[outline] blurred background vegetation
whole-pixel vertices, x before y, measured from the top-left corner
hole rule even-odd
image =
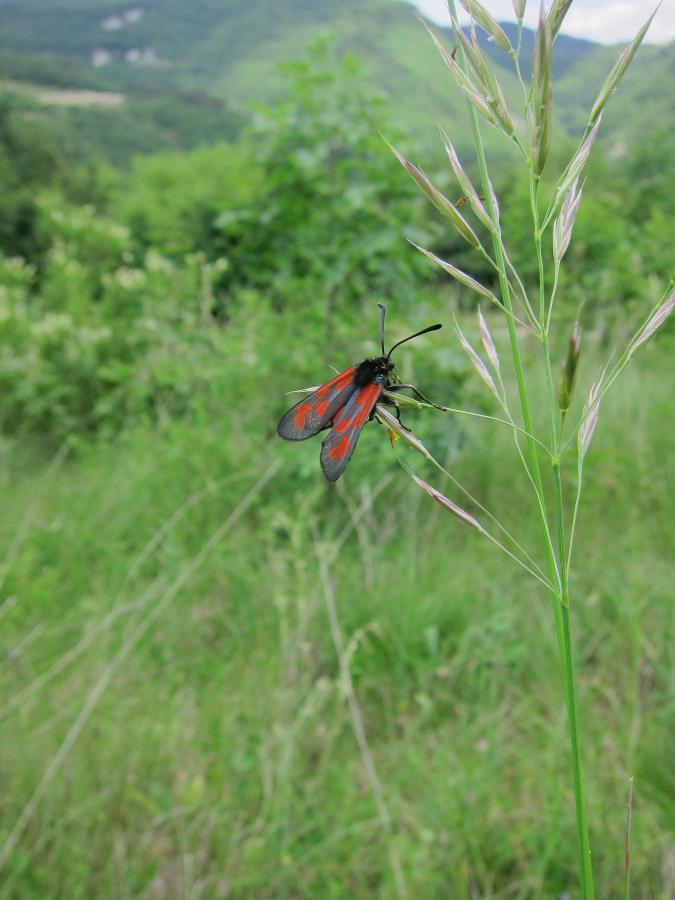
[[[404,481],[383,429],[367,428],[348,473],[336,489],[322,481],[317,442],[282,446],[274,430],[291,391],[376,351],[377,301],[389,302],[391,339],[440,319],[447,330],[400,352],[400,371],[440,402],[493,412],[448,330],[453,312],[472,329],[475,303],[412,249],[406,239],[423,244],[493,287],[491,272],[473,258],[399,168],[381,135],[418,162],[451,197],[456,195],[435,126],[441,123],[471,166],[466,111],[410,6],[385,0],[355,2],[169,0],[126,7],[103,0],[1,0],[0,5],[0,596],[0,839],[13,847],[0,878],[0,897],[392,897],[388,845],[400,856],[411,898],[575,897],[575,841],[562,702],[548,599],[454,521],[449,523]],[[605,404],[588,468],[574,583],[592,835],[601,898],[622,891],[626,789],[634,773],[633,897],[675,898],[672,660],[673,328],[643,352]],[[607,111],[591,161],[560,292],[560,355],[571,321],[580,314],[584,338],[580,398],[610,352],[662,292],[672,272],[675,154],[672,45],[643,47]],[[419,413],[410,424],[446,464],[540,556],[529,486],[515,465],[509,432]],[[566,163],[616,50],[562,35],[557,44],[554,173]],[[316,554],[326,546],[341,547],[332,572],[357,695],[394,825],[394,835],[381,828],[351,730],[325,612]],[[507,147],[486,136],[511,255],[528,281],[535,277],[527,182]],[[499,50],[486,43],[508,100],[519,90]],[[489,317],[499,344],[504,323]]]

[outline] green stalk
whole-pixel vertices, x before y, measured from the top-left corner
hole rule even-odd
[[[552,426],[553,475],[555,487],[555,503],[560,571],[557,565],[548,523],[541,471],[535,442],[528,436],[527,445],[531,478],[541,509],[547,565],[551,584],[559,584],[560,592],[553,597],[554,618],[565,691],[570,733],[583,900],[594,900],[595,896],[591,864],[589,835],[579,740],[579,732],[573,666],[568,594],[560,464],[557,455],[557,434],[555,426],[555,398],[553,391],[545,305],[543,264],[538,211],[536,207],[536,185],[531,167],[531,196],[533,208],[535,242],[539,267],[540,320],[539,324],[544,351]],[[534,433],[516,328],[512,316],[512,304],[501,235],[497,227],[491,235],[502,297],[507,315],[507,325],[524,429],[529,435]],[[475,148],[488,211],[494,222],[498,223],[497,211],[493,204],[485,154],[475,109],[468,103]],[[448,0],[451,17],[456,21],[455,0]],[[466,60],[460,41],[459,52],[462,67],[466,70]]]
[[[549,329],[553,300],[552,295],[546,320],[545,297],[545,281],[542,250],[542,233],[540,229],[537,200],[538,182],[530,166],[530,191],[534,229],[534,235],[539,271],[540,315],[542,326],[542,343],[547,385],[547,394],[550,416],[551,444],[555,515],[560,577],[560,596],[554,599],[554,615],[569,724],[576,812],[578,848],[582,883],[582,897],[586,900],[594,900],[595,896],[586,805],[579,736],[579,727],[573,666],[568,583],[568,562],[565,535],[562,487],[556,418],[556,405],[549,344]]]
[[[594,900],[595,895],[584,781],[582,768],[573,660],[568,585],[568,566],[566,557],[560,465],[559,460],[553,460],[554,491],[561,577],[561,607],[559,611],[563,626],[561,662],[569,724],[574,784],[578,843],[584,900]]]

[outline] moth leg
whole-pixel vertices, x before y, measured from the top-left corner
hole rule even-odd
[[[411,432],[411,429],[404,424],[401,419],[401,408],[399,404],[393,399],[392,404],[395,408],[396,417],[399,424],[405,431]]]

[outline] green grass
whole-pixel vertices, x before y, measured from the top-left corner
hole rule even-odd
[[[103,897],[389,898],[395,895],[387,844],[358,754],[329,631],[311,523],[327,548],[349,535],[332,569],[340,623],[351,654],[351,674],[390,814],[409,895],[415,898],[545,898],[576,894],[576,837],[564,708],[549,599],[537,585],[417,490],[395,464],[384,432],[371,425],[339,489],[321,481],[316,443],[283,445],[273,437],[273,419],[283,406],[282,394],[256,393],[250,374],[239,402],[236,389],[221,418],[202,417],[124,433],[114,445],[85,445],[51,467],[10,444],[3,447],[0,474],[4,514],[0,523],[1,635],[0,705],[9,704],[0,721],[0,839],[6,840],[85,703],[117,653],[126,653],[30,815],[5,868],[0,898]],[[599,428],[590,453],[571,586],[590,821],[598,897],[621,897],[628,776],[635,774],[631,880],[634,898],[667,898],[672,892],[673,705],[667,689],[675,636],[672,613],[672,427],[675,399],[666,377],[673,340],[664,336],[661,347],[648,348],[601,407]],[[527,521],[523,539],[540,560],[535,513],[506,429],[480,422],[468,425],[450,469],[509,524]],[[277,459],[282,464],[210,550],[207,543]],[[30,686],[84,639],[85,648],[37,690]],[[355,534],[349,504],[367,509]],[[135,640],[134,632],[154,610],[162,611]],[[234,333],[231,352],[241,352],[242,335]],[[423,475],[424,465],[407,453],[407,461]],[[592,378],[590,354],[582,360]]]

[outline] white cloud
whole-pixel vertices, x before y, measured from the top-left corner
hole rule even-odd
[[[608,44],[624,42],[632,38],[647,18],[652,4],[643,0],[575,0],[566,17],[562,31],[569,34]],[[653,43],[667,43],[675,38],[675,4],[670,0],[666,0],[657,13],[645,41]],[[447,0],[409,0],[428,18],[437,24],[450,25]],[[512,0],[483,0],[484,4],[497,20],[515,20]],[[534,0],[528,0],[524,23],[535,28],[538,17],[539,3]]]

